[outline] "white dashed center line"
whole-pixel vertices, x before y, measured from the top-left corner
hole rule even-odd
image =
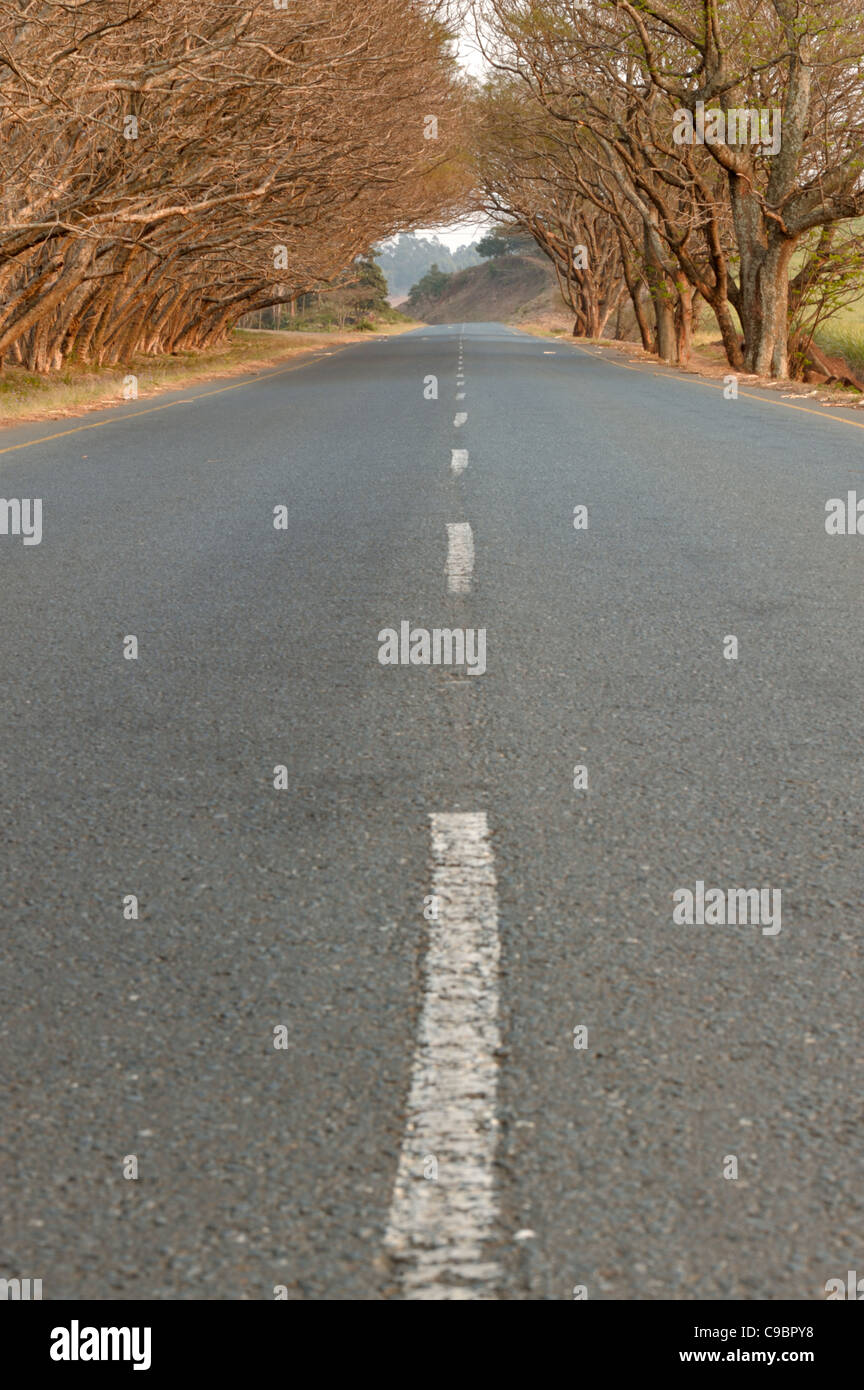
[[[454,422],[454,427],[460,427],[466,423],[468,417],[466,412],[459,412],[455,415]]]
[[[446,570],[448,585],[448,593],[463,594],[470,592],[474,566],[474,545],[472,529],[469,523],[447,524],[448,540],[448,548]]]
[[[495,868],[486,813],[431,814],[433,902],[437,900],[437,920],[430,921],[422,1006],[403,1140],[384,1247],[394,1260],[406,1300],[447,1301],[495,1301],[502,1271],[488,1244],[495,1238],[498,1215],[494,1178],[497,1125],[499,935]]]
[[[468,451],[464,449],[451,449],[451,470],[454,476],[458,476],[467,467],[469,455]]]

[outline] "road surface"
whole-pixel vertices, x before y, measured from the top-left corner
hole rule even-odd
[[[3,932],[0,1019],[4,1102],[0,1275],[42,1278],[44,1299],[821,1299],[826,1280],[862,1268],[861,1149],[853,1129],[859,1085],[864,538],[826,535],[825,502],[864,486],[864,418],[745,389],[732,401],[715,384],[491,324],[455,325],[365,344],[243,381],[219,382],[72,420],[19,426],[0,435],[0,492],[43,501],[42,543],[1,534]],[[782,927],[675,923],[673,893],[696,886],[781,890]],[[476,660],[445,665],[444,629],[468,634]],[[416,663],[400,664],[402,623],[416,642]]]

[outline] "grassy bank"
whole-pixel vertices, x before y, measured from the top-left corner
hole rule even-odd
[[[418,326],[400,315],[400,322],[373,322],[362,330],[298,332],[235,330],[224,346],[205,353],[188,352],[164,357],[137,356],[121,366],[102,368],[70,362],[58,373],[42,376],[12,365],[0,372],[0,425],[50,418],[63,418],[123,401],[124,382],[129,375],[136,376],[139,399],[224,376],[228,377],[270,367],[309,351],[322,351],[374,337],[401,333]]]
[[[864,370],[864,299],[846,307],[816,332],[816,343],[830,354],[843,357],[853,369],[860,371]]]

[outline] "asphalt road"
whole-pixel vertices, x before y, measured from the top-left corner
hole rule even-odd
[[[4,1088],[0,1276],[42,1278],[44,1299],[273,1299],[400,1299],[407,1292],[390,1241],[400,1154],[405,1159],[431,969],[424,901],[449,872],[429,817],[485,816],[484,932],[495,932],[497,1008],[476,1135],[484,1272],[450,1275],[447,1297],[515,1300],[626,1299],[823,1299],[825,1281],[864,1267],[859,1109],[864,538],[826,535],[825,501],[864,486],[864,416],[795,409],[778,394],[746,392],[731,402],[713,385],[489,325],[432,328],[348,349],[262,378],[220,383],[64,422],[23,426],[0,434],[0,492],[43,499],[42,544],[0,534],[2,941],[0,1064]],[[782,929],[673,923],[673,892],[697,884],[782,890]],[[411,627],[486,629],[486,672],[379,662],[379,631]],[[448,580],[448,527],[469,525],[474,562],[461,550]],[[454,1065],[472,1064],[456,1019]],[[139,920],[123,918],[127,894],[140,899]],[[124,659],[125,636],[138,637],[138,660]],[[464,386],[455,380],[464,335]]]

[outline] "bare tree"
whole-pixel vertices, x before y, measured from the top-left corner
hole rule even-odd
[[[23,0],[0,4],[0,176],[0,351],[38,371],[56,368],[70,355],[99,363],[121,362],[135,352],[175,352],[217,343],[242,315],[332,282],[370,244],[400,229],[459,214],[468,192],[466,168],[459,155],[464,94],[435,0],[368,0],[359,8],[333,0],[296,0],[280,9],[270,0],[225,0],[220,4],[173,0]]]
[[[622,270],[637,311],[646,286],[651,299],[657,349],[668,360],[687,360],[695,295],[713,308],[730,364],[762,374],[786,375],[791,336],[789,282],[794,253],[817,231],[864,212],[864,87],[860,76],[864,47],[864,17],[836,0],[628,0],[473,0],[478,35],[499,86],[521,87],[529,121],[549,117],[542,147],[558,165],[560,177],[610,218],[622,243]],[[489,84],[480,109],[499,100],[494,84]],[[521,170],[513,169],[514,189],[520,186]],[[829,274],[830,259],[822,262],[820,274]],[[549,122],[562,132],[556,141]]]

